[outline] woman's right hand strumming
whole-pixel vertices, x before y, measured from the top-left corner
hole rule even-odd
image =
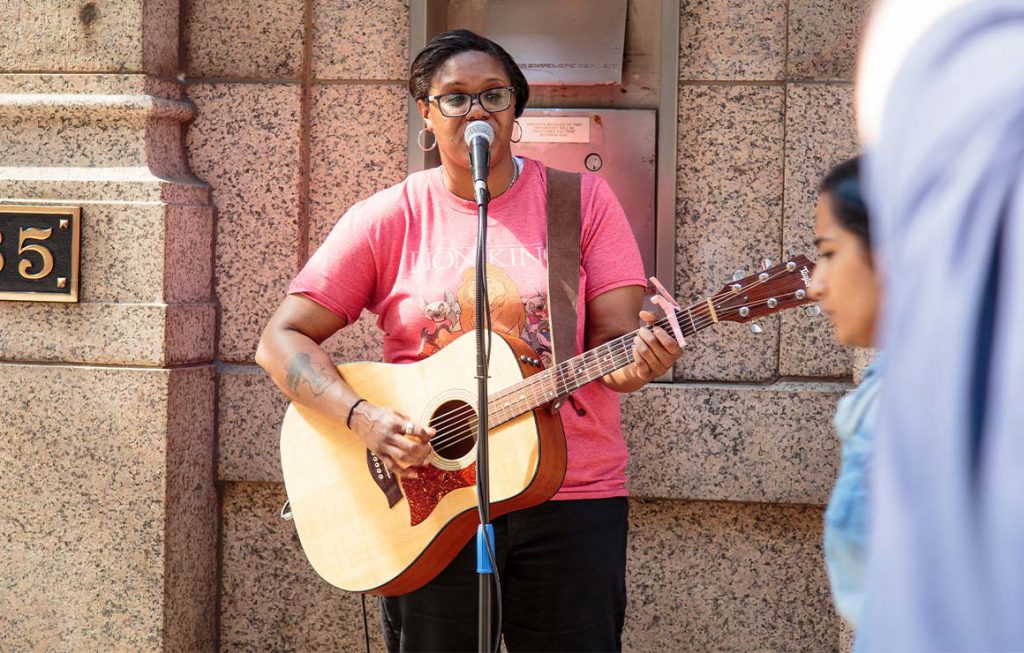
[[[390,472],[401,478],[417,478],[416,468],[425,465],[432,449],[428,441],[436,432],[434,428],[418,425],[412,420],[388,408],[363,401],[358,404],[352,412],[351,429],[361,437],[369,450],[378,456]]]
[[[331,358],[320,346],[325,339],[346,325],[345,319],[301,295],[288,295],[263,330],[255,359],[290,400],[347,425],[381,461],[391,473],[401,478],[413,478],[417,476],[416,468],[425,465],[432,450],[428,440],[434,435],[434,429],[415,424],[413,420],[386,407],[372,404],[360,398],[339,376]]]

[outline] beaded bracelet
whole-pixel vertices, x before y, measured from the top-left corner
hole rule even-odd
[[[365,400],[361,398],[354,402],[349,411],[346,421],[346,427],[351,430],[351,421],[355,408],[361,403],[365,402]]]

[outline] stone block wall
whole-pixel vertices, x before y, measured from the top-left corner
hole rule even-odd
[[[216,211],[215,289],[220,308],[218,327],[218,476],[221,483],[220,646],[222,651],[349,651],[363,647],[359,597],[336,591],[317,577],[304,558],[292,524],[277,518],[285,499],[278,455],[279,425],[287,402],[252,361],[261,329],[286,292],[287,284],[349,205],[402,179],[405,174],[409,3],[395,0],[351,1],[248,1],[185,2],[184,29],[186,89],[198,112],[185,141],[194,174],[209,182]],[[379,359],[381,339],[371,321],[365,317],[325,344],[336,358]],[[374,598],[368,600],[375,650],[382,650]]]
[[[259,333],[290,281],[347,206],[405,175],[410,3],[423,0],[143,0],[72,3],[50,0],[0,9],[0,25],[14,25],[0,53],[0,202],[83,205],[82,301],[75,306],[0,303],[0,537],[0,572],[0,650],[360,650],[363,643],[359,599],[322,583],[305,561],[291,524],[277,518],[284,499],[276,442],[285,401],[252,361]],[[829,423],[833,407],[865,360],[835,346],[825,320],[794,311],[764,321],[761,336],[729,323],[694,337],[671,382],[624,397],[624,430],[631,449],[630,601],[624,643],[629,651],[824,651],[848,648],[849,638],[830,606],[819,541],[822,509],[835,472],[836,448]],[[810,253],[815,184],[829,166],[855,151],[852,110],[854,55],[868,0],[680,0],[675,264],[677,297],[692,301],[718,288],[733,271],[767,257],[779,260],[788,246]],[[337,359],[377,358],[381,339],[367,316],[327,343]],[[648,20],[657,0],[631,0],[630,21]],[[382,651],[374,600],[369,600],[371,644]],[[613,94],[594,92],[597,102],[614,105]],[[642,39],[644,27],[630,24],[626,34]],[[636,91],[657,97],[649,84],[637,82]]]
[[[400,180],[405,173],[407,1],[246,3],[191,3],[185,21],[187,92],[199,110],[186,141],[193,169],[211,184],[218,212],[216,282],[221,308],[219,330],[218,474],[222,485],[221,650],[351,650],[362,645],[358,598],[337,591],[316,578],[305,562],[291,525],[275,517],[284,500],[277,454],[278,422],[286,402],[251,362],[260,327],[285,291],[286,284],[350,203]],[[631,450],[632,535],[626,645],[629,650],[838,650],[841,628],[830,604],[819,544],[822,509],[834,476],[837,451],[829,420],[835,402],[850,386],[851,353],[835,346],[825,321],[794,312],[765,322],[762,336],[731,324],[696,337],[675,371],[675,383],[654,386],[624,399],[624,423]],[[811,252],[815,184],[827,167],[855,151],[851,83],[857,37],[866,12],[863,0],[682,0],[680,10],[676,289],[680,298],[698,298],[719,287],[732,271],[767,256],[779,260],[787,246]],[[336,337],[329,347],[339,359],[375,357],[380,339],[365,318]],[[371,636],[380,651],[375,605],[370,601]],[[258,33],[273,47],[253,47]]]

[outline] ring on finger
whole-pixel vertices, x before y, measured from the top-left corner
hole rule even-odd
[[[412,435],[414,431],[415,425],[413,421],[410,420],[405,424],[404,431],[406,435]]]

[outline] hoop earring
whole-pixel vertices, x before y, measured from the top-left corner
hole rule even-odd
[[[521,125],[518,120],[514,120],[514,128],[519,126],[519,137],[517,138],[512,137],[510,139],[512,143],[519,143],[522,139],[523,134],[523,130]],[[513,135],[515,133],[513,129]]]
[[[422,128],[418,134],[417,139],[417,144],[419,148],[424,152],[428,152],[434,150],[437,146],[437,140],[435,136],[432,131],[427,130],[427,128]],[[430,133],[433,137],[433,142],[429,148],[424,145],[424,133]]]

